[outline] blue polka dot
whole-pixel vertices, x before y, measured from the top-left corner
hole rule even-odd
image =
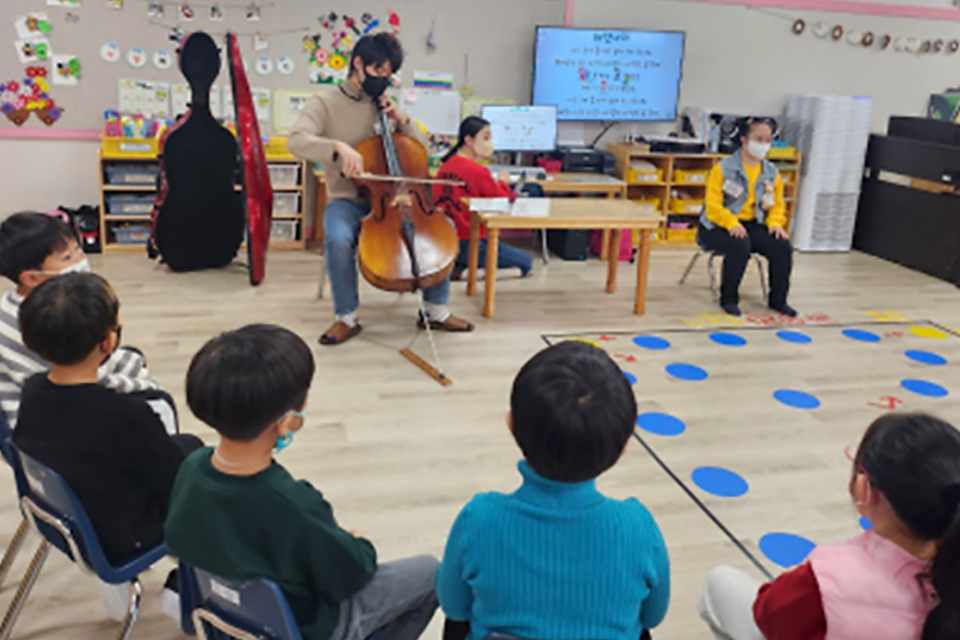
[[[648,412],[639,415],[636,422],[639,427],[653,434],[664,436],[676,436],[682,434],[686,428],[685,423],[679,419],[666,413]]]
[[[842,332],[843,335],[851,339],[863,342],[875,343],[880,341],[880,336],[874,333],[868,331],[857,329],[844,329]]]
[[[636,384],[637,380],[636,376],[627,371],[623,371],[623,373],[626,378],[631,386]]]
[[[812,342],[812,338],[806,334],[798,331],[788,330],[781,330],[776,333],[777,337],[784,341],[799,344],[806,344]]]
[[[905,353],[906,357],[920,363],[930,365],[939,366],[947,364],[946,358],[931,352],[919,350],[907,350]]]
[[[803,537],[787,533],[768,533],[759,540],[759,547],[762,553],[771,561],[784,568],[796,566],[803,562],[816,546],[813,542]]]
[[[946,397],[948,393],[947,389],[937,384],[928,381],[916,379],[905,379],[900,383],[903,388],[917,394],[932,397]]]
[[[701,467],[694,470],[691,476],[694,483],[702,490],[720,497],[738,497],[746,494],[749,488],[748,483],[739,475],[729,470],[717,467]]]
[[[774,398],[785,405],[801,409],[817,409],[821,404],[818,398],[810,394],[801,391],[786,389],[782,389],[774,392]]]
[[[698,381],[708,378],[708,373],[703,369],[693,365],[682,363],[672,363],[665,367],[666,372],[672,376],[684,380]]]
[[[663,350],[668,349],[671,345],[669,341],[659,337],[642,335],[633,338],[633,343],[640,347],[651,350]]]
[[[742,346],[747,343],[746,339],[741,336],[734,334],[722,332],[716,332],[709,335],[712,341],[718,344],[726,346]]]
[[[872,524],[868,518],[861,516],[859,519],[859,524],[864,531],[872,529]]]

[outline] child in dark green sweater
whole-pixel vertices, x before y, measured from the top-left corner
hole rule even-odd
[[[218,447],[201,449],[186,459],[177,476],[165,529],[167,546],[182,561],[231,580],[272,579],[283,590],[305,640],[361,640],[383,627],[389,639],[416,640],[427,625],[438,605],[432,579],[439,562],[428,555],[378,565],[373,544],[339,527],[325,497],[304,480],[296,481],[272,456],[287,446],[304,424],[306,398],[314,372],[313,354],[303,340],[288,330],[273,325],[252,325],[215,337],[196,354],[187,373],[187,402],[195,415],[218,431],[221,437]]]

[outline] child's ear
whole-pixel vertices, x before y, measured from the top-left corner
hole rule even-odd
[[[32,290],[41,284],[44,280],[44,275],[34,271],[22,271],[18,279],[20,286],[27,290]]]
[[[506,423],[511,433],[513,433],[514,429],[513,424],[512,411],[508,411],[506,415]]]

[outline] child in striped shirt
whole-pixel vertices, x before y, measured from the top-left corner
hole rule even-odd
[[[20,306],[29,293],[46,280],[66,273],[90,271],[90,267],[72,229],[60,219],[40,213],[17,213],[7,218],[0,226],[0,273],[17,285],[0,299],[0,407],[9,426],[14,429],[18,415],[22,388],[26,380],[35,374],[49,371],[51,365],[23,345],[18,320]],[[172,400],[149,375],[143,355],[134,348],[120,347],[100,368],[100,384],[123,393],[140,394],[162,418],[169,433],[176,432],[176,415]]]

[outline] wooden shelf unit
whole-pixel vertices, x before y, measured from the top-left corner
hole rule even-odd
[[[156,184],[142,185],[113,185],[108,183],[107,169],[123,165],[142,166],[146,168],[159,167],[158,157],[131,156],[105,153],[102,148],[99,153],[100,225],[101,246],[104,253],[119,252],[145,252],[145,244],[119,244],[116,240],[115,227],[120,226],[150,226],[150,215],[114,214],[109,211],[107,198],[113,196],[141,196],[155,198],[157,193]],[[272,218],[285,223],[296,222],[295,239],[270,240],[270,248],[278,250],[302,250],[306,248],[305,227],[306,182],[311,176],[307,172],[306,163],[288,154],[266,156],[268,166],[281,165],[297,167],[298,177],[296,186],[274,186],[275,194],[299,194],[296,212],[275,213]]]
[[[663,224],[653,235],[658,246],[695,247],[695,236],[702,205],[706,190],[706,174],[726,155],[720,154],[679,154],[651,153],[645,145],[633,145],[625,143],[615,143],[608,146],[608,150],[615,155],[617,176],[627,182],[627,198],[639,203],[645,203],[665,216]],[[778,168],[783,182],[787,216],[786,229],[792,229],[799,183],[801,154],[797,153],[787,158],[769,158]],[[655,166],[659,173],[653,181],[648,182],[631,172],[631,160],[644,160]],[[672,197],[675,190],[689,197],[689,201]],[[671,228],[670,224],[690,224],[688,229]]]

